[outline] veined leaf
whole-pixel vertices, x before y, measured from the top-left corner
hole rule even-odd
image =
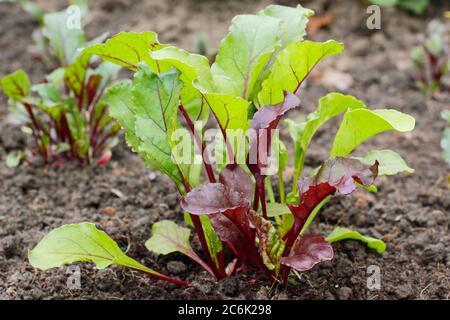
[[[180,48],[170,46],[150,53],[152,58],[158,61],[163,61],[171,65],[180,71],[180,79],[185,84],[181,92],[181,99],[184,106],[193,121],[198,120],[206,120],[209,114],[209,109],[205,104],[202,95],[197,88],[193,87],[193,81],[196,79],[211,81],[211,75],[209,63],[207,58],[201,55],[196,54],[192,54]]]
[[[337,227],[327,236],[326,241],[329,243],[337,242],[338,241],[345,240],[349,239],[356,240],[366,243],[368,247],[374,249],[379,253],[383,253],[386,249],[386,244],[381,240],[374,238],[366,236],[361,235],[359,232],[348,229],[347,228]]]
[[[152,225],[152,237],[144,243],[147,249],[158,254],[166,255],[175,252],[179,252],[186,255],[198,263],[209,272],[214,275],[208,265],[200,259],[200,258],[194,251],[189,243],[190,233],[190,229],[181,227],[172,221],[168,220],[163,220]]]
[[[85,49],[84,52],[100,56],[104,61],[108,61],[114,63],[132,70],[137,71],[139,63],[143,61],[147,63],[151,70],[159,73],[167,70],[168,66],[163,63],[155,61],[150,55],[150,52],[163,48],[165,45],[159,43],[155,32],[144,32],[140,33],[128,32],[130,33],[121,32],[102,44],[96,44]]]
[[[335,137],[330,156],[346,156],[362,143],[378,133],[394,130],[401,132],[413,131],[415,124],[415,119],[409,115],[400,112],[392,109],[383,109],[373,110],[361,109],[351,110],[346,112],[340,127]]]
[[[340,53],[344,50],[343,44],[333,41],[329,41],[322,43],[318,43],[310,41],[292,43],[277,54],[271,73],[266,80],[263,81],[261,90],[258,94],[258,101],[261,106],[272,105],[279,103],[283,101],[285,92],[296,93],[303,81],[318,62],[326,57]]]
[[[306,26],[308,21],[308,17],[312,16],[315,13],[311,10],[298,5],[294,8],[285,6],[277,5],[269,5],[264,9],[259,12],[258,15],[264,15],[273,17],[281,20],[278,35],[282,43],[282,47],[286,47],[289,43],[301,41],[306,34]]]
[[[247,111],[249,104],[249,102],[239,97],[234,96],[226,94],[212,93],[205,93],[204,96],[207,103],[216,117],[222,129],[240,129],[244,130],[248,129],[249,124],[247,118]]]
[[[234,82],[234,95],[243,97],[245,99],[252,96],[254,84],[265,65],[270,58],[273,51],[280,46],[280,41],[278,37],[278,32],[280,20],[266,15],[238,15],[233,19],[229,34],[222,41],[217,54],[215,63],[212,65],[211,70],[213,74],[227,77]]]
[[[363,163],[369,165],[373,165],[377,161],[379,162],[378,171],[378,176],[389,175],[394,175],[400,173],[413,173],[414,169],[410,168],[399,154],[391,150],[375,150],[368,152],[363,158],[355,157],[354,158],[359,160]]]
[[[321,235],[306,235],[301,237],[297,240],[288,257],[283,257],[280,259],[282,264],[291,267],[300,272],[307,271],[314,267],[317,263],[330,260],[333,258],[334,254],[332,247]]]
[[[84,52],[79,56],[77,57],[74,63],[67,67],[64,75],[64,79],[67,86],[74,92],[77,97],[79,97],[83,94],[83,90],[86,80],[86,75],[89,64],[90,58],[91,58],[91,54]]]
[[[106,233],[97,229],[94,224],[85,222],[78,224],[68,224],[53,230],[42,239],[35,248],[28,253],[28,257],[30,262],[33,267],[43,270],[59,267],[76,262],[91,262],[95,264],[97,268],[103,269],[113,264],[115,264],[141,271],[159,279],[168,281],[175,280],[144,266],[135,260],[124,254],[115,241],[110,238]]]
[[[28,76],[21,68],[15,72],[5,76],[0,79],[0,83],[5,94],[8,97],[19,101],[25,97],[29,95],[31,88],[30,81]]]
[[[172,159],[172,150],[170,138],[170,134],[177,126],[177,110],[180,86],[177,73],[171,72],[159,76],[151,72],[145,64],[141,64],[138,71],[135,75],[134,83],[119,83],[109,88],[105,97],[110,106],[110,114],[113,118],[117,119],[126,132],[126,138],[127,142],[133,150],[141,155],[146,165],[161,171],[172,179],[178,186],[180,190],[184,190],[180,168]]]
[[[332,118],[348,110],[363,109],[367,107],[362,102],[351,96],[338,93],[330,93],[320,99],[317,109],[308,115],[305,121],[299,123],[290,119],[286,119],[290,135],[294,143],[294,177],[293,194],[297,194],[297,188],[295,183],[300,176],[302,170],[305,157],[310,143],[314,135],[322,125]]]

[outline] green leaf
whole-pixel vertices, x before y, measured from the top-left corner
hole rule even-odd
[[[338,227],[333,230],[333,232],[329,234],[327,238],[326,237],[327,242],[331,243],[343,240],[351,239],[352,240],[357,240],[366,243],[368,247],[376,250],[379,254],[383,253],[386,249],[386,244],[381,240],[374,238],[366,236],[361,235],[359,232],[355,231],[345,228]]]
[[[156,223],[152,226],[152,237],[144,243],[147,249],[156,253],[166,255],[175,252],[179,252],[189,257],[198,263],[209,272],[213,274],[209,266],[203,261],[200,258],[193,250],[189,243],[190,233],[190,229],[181,227],[172,221],[168,220],[164,220]]]
[[[296,183],[301,174],[306,154],[312,139],[315,134],[320,127],[329,120],[348,110],[365,109],[366,107],[361,101],[349,95],[344,95],[340,93],[330,93],[320,99],[317,109],[308,115],[305,121],[300,122],[289,119],[284,120],[287,124],[290,135],[294,142],[294,163],[293,192],[295,198],[297,195],[297,185]]]
[[[193,86],[193,81],[196,79],[205,80],[211,83],[211,75],[209,63],[207,58],[201,55],[193,54],[179,48],[171,46],[152,52],[151,57],[158,61],[163,61],[169,64],[179,70],[181,74],[180,79],[185,84],[181,92],[181,100],[186,110],[193,121],[198,120],[207,120],[209,113],[209,108],[206,107],[201,92]]]
[[[274,217],[287,214],[291,214],[291,212],[288,207],[287,205],[275,202],[269,202],[266,204],[267,212],[267,216],[270,217]]]
[[[119,265],[144,272],[154,276],[162,276],[161,274],[144,266],[135,260],[124,254],[115,241],[110,238],[105,232],[98,230],[93,223],[84,222],[77,224],[68,224],[55,229],[46,235],[28,254],[29,261],[33,267],[43,270],[59,267],[76,262],[91,262],[95,264],[97,268],[103,269],[113,264]]]
[[[266,15],[239,15],[233,18],[229,33],[221,42],[215,62],[211,68],[212,74],[227,77],[234,83],[234,95],[243,97],[245,99],[252,96],[254,86],[265,65],[271,57],[273,51],[280,46],[280,41],[278,37],[278,32],[280,20]]]
[[[400,112],[392,109],[381,109],[375,110],[363,109],[349,110],[345,114],[343,120],[334,140],[330,156],[332,157],[339,156],[346,156],[362,143],[378,133],[394,130],[401,132],[408,132],[413,130],[415,125],[415,119],[409,115]]]
[[[62,66],[66,66],[72,64],[79,53],[78,49],[82,48],[86,43],[86,38],[82,29],[71,26],[69,22],[74,18],[66,11],[52,13],[44,15],[44,24],[42,30],[43,36],[48,39],[48,43],[51,51],[57,58]]]
[[[207,103],[216,117],[222,129],[240,129],[244,130],[248,129],[249,123],[247,117],[247,110],[250,103],[247,101],[239,97],[227,94],[211,93],[205,93],[204,96]]]
[[[79,98],[83,93],[84,87],[86,80],[86,74],[89,66],[89,62],[91,57],[91,54],[84,52],[76,58],[75,62],[67,67],[64,76],[65,83],[74,93]]]
[[[105,99],[110,103],[110,115],[117,120],[126,131],[126,140],[133,150],[141,155],[146,165],[160,171],[170,177],[178,186],[180,190],[184,190],[181,167],[172,160],[172,146],[171,136],[174,130],[179,127],[177,115],[179,96],[182,85],[178,78],[178,73],[174,72],[165,73],[159,76],[153,72],[143,62],[135,75],[134,83],[120,83],[108,88]],[[190,166],[185,166],[184,173],[188,170]]]
[[[145,245],[147,249],[154,252],[158,254],[166,255],[170,253],[176,252],[180,252],[189,256],[188,252],[192,251],[189,241],[190,235],[190,229],[181,227],[172,221],[168,220],[164,220],[153,224],[152,229],[152,234],[151,238],[146,241]]]
[[[1,78],[0,83],[5,94],[8,97],[19,101],[25,97],[29,95],[31,88],[30,81],[27,74],[21,69],[20,69],[15,72],[5,76]]]
[[[8,154],[6,158],[6,166],[10,168],[14,168],[18,166],[20,163],[25,154],[25,152],[21,151],[13,151]]]
[[[389,175],[394,175],[400,173],[413,173],[414,169],[410,168],[399,154],[391,150],[374,150],[369,152],[362,158],[354,157],[354,158],[359,160],[363,163],[367,165],[373,165],[377,159],[379,163],[378,170],[378,176]]]
[[[105,61],[111,62],[135,71],[137,71],[139,62],[145,61],[152,71],[160,73],[167,70],[167,66],[163,63],[155,61],[150,55],[151,50],[152,51],[158,50],[166,46],[159,43],[155,32],[129,33],[121,32],[102,44],[96,44],[85,49],[84,52],[100,56]]]
[[[264,9],[259,12],[258,15],[264,15],[280,19],[281,21],[279,29],[278,35],[282,43],[282,47],[285,47],[289,44],[293,42],[298,42],[302,40],[306,34],[306,26],[308,21],[308,17],[312,16],[314,13],[312,10],[305,8],[298,4],[295,8],[286,6],[276,5],[269,5]]]
[[[206,244],[207,242],[208,249],[214,262],[217,267],[219,267],[219,263],[217,255],[223,250],[222,243],[215,231],[208,216],[206,215],[199,215],[200,219],[205,236]],[[186,224],[192,228],[195,228],[190,215],[187,211],[184,214],[184,220]]]
[[[333,41],[329,41],[320,43],[309,41],[292,43],[277,54],[271,74],[268,77],[262,84],[262,88],[258,95],[259,104],[262,106],[271,105],[275,105],[283,101],[285,91],[292,93],[296,92],[305,78],[315,66],[318,62],[326,57],[340,53],[344,50],[343,44]]]

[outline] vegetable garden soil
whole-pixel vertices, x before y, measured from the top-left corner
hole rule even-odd
[[[35,169],[27,165],[12,169],[5,167],[5,155],[12,150],[23,147],[26,139],[20,130],[7,122],[6,99],[2,96],[0,106],[0,299],[214,299],[221,298],[258,299],[448,299],[450,295],[450,236],[448,231],[450,212],[450,190],[446,184],[450,168],[441,158],[439,143],[445,123],[439,116],[440,111],[450,106],[450,94],[444,92],[432,100],[418,92],[405,70],[409,50],[417,43],[417,34],[425,31],[427,22],[442,13],[445,1],[435,1],[426,17],[416,17],[392,8],[382,10],[382,30],[370,32],[365,25],[367,14],[363,1],[330,1],[329,9],[335,17],[333,24],[309,38],[319,42],[332,38],[344,42],[347,48],[346,52],[323,62],[301,92],[302,108],[289,115],[296,117],[313,110],[319,97],[336,88],[323,87],[325,71],[330,70],[353,77],[353,84],[343,91],[357,97],[374,108],[391,107],[413,115],[417,120],[416,130],[406,135],[389,133],[375,137],[356,152],[360,155],[371,149],[389,148],[398,151],[415,170],[414,174],[380,178],[375,182],[380,191],[376,194],[360,190],[347,198],[335,197],[319,215],[313,226],[317,231],[329,232],[337,225],[354,228],[365,234],[382,238],[387,244],[387,251],[380,255],[355,240],[335,244],[335,258],[330,262],[320,264],[285,289],[273,287],[249,270],[229,279],[217,282],[197,265],[178,253],[159,258],[145,250],[144,241],[149,238],[151,223],[168,218],[184,223],[175,186],[166,178],[144,167],[141,161],[122,143],[115,149],[111,163],[105,167],[82,167],[71,165]],[[160,40],[193,50],[195,38],[203,34],[208,36],[212,51],[224,35],[233,16],[240,13],[253,13],[266,5],[267,1],[232,1],[148,0],[136,2],[129,0],[92,0],[92,20],[87,29],[90,37],[109,30],[111,35],[121,30],[154,30],[160,33]],[[70,275],[65,267],[45,272],[32,269],[27,260],[27,253],[49,230],[67,223],[76,223],[82,221],[93,221],[128,251],[128,255],[160,271],[192,282],[194,286],[186,288],[157,281],[142,274],[115,267],[99,270],[87,264],[78,264],[81,272],[81,286],[79,290],[70,290],[66,284]],[[32,43],[31,33],[38,25],[14,4],[1,2],[0,7],[0,77],[21,67],[37,82],[45,73],[45,67],[31,59],[27,49]],[[330,122],[317,136],[306,163],[311,169],[325,159],[337,122]],[[368,267],[372,265],[379,266],[381,274],[380,290],[367,290]],[[310,1],[303,4],[323,14],[325,1]],[[56,10],[56,1],[45,1],[45,5]],[[445,24],[450,31],[450,19]]]

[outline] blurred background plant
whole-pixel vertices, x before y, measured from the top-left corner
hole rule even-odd
[[[121,128],[108,116],[108,106],[102,95],[121,68],[108,62],[102,62],[89,54],[82,53],[81,48],[103,41],[107,35],[103,35],[91,41],[87,40],[83,27],[88,12],[86,1],[72,1],[77,4],[59,12],[45,13],[36,5],[29,1],[19,1],[19,3],[35,16],[42,26],[34,32],[35,48],[33,56],[46,64],[51,71],[40,84],[31,85],[29,78],[23,70],[19,70],[2,78],[0,82],[5,95],[9,98],[9,121],[22,127],[22,130],[33,138],[33,146],[25,151],[18,150],[9,154],[7,158],[7,166],[16,166],[23,160],[35,164],[56,164],[73,160],[83,164],[97,163],[104,164],[110,159],[112,147],[118,142],[117,135]]]
[[[450,68],[449,51],[448,44],[445,38],[445,26],[437,20],[433,20],[428,24],[427,33],[419,37],[420,45],[412,49],[410,55],[413,69],[414,69],[413,77],[421,91],[431,94],[448,88],[443,82],[444,76],[449,72]]]
[[[417,15],[421,15],[425,12],[429,5],[429,0],[370,0],[370,3],[381,6],[397,6],[403,9],[413,13]]]

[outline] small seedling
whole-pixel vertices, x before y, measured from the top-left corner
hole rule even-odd
[[[46,59],[58,67],[45,77],[44,83],[31,85],[29,78],[23,70],[19,70],[2,78],[0,82],[5,94],[9,99],[10,119],[22,126],[23,131],[31,135],[34,142],[33,146],[22,152],[14,152],[8,156],[7,162],[9,166],[18,165],[21,159],[33,164],[56,164],[68,161],[76,161],[82,164],[94,163],[103,164],[107,162],[111,155],[110,151],[116,142],[120,126],[108,115],[108,104],[104,97],[105,90],[120,69],[117,65],[100,61],[89,53],[81,52],[80,48],[89,44],[82,29],[73,29],[64,22],[69,18],[66,11],[44,14],[42,20],[43,25],[39,32],[41,36],[39,44]]]
[[[414,48],[411,52],[411,60],[415,72],[413,77],[421,91],[428,93],[432,93],[443,90],[447,90],[443,83],[443,78],[450,70],[449,48],[444,34],[445,30],[445,26],[438,21],[436,20],[429,23],[426,37],[420,37],[421,45]]]
[[[292,270],[303,274],[320,262],[332,259],[334,253],[331,243],[346,239],[360,240],[379,252],[386,250],[383,242],[348,229],[338,228],[327,238],[321,235],[308,233],[311,223],[333,194],[349,195],[358,187],[372,189],[376,176],[413,171],[398,154],[390,150],[376,150],[359,157],[349,155],[361,144],[373,136],[386,131],[408,132],[414,128],[415,118],[392,109],[371,109],[354,97],[333,92],[320,99],[317,109],[302,122],[285,120],[293,140],[293,187],[285,185],[285,170],[288,163],[288,148],[278,138],[277,129],[284,115],[300,106],[300,97],[304,80],[320,60],[344,51],[344,45],[333,40],[321,43],[304,40],[306,23],[312,11],[299,6],[295,8],[273,5],[253,15],[239,15],[234,18],[228,35],[221,42],[214,63],[210,66],[206,57],[158,42],[154,32],[134,33],[120,33],[103,44],[92,45],[84,51],[134,71],[134,80],[111,86],[106,95],[110,105],[110,113],[124,128],[128,145],[141,156],[146,165],[163,173],[173,180],[180,194],[180,206],[185,212],[186,228],[165,219],[153,225],[151,238],[146,242],[146,247],[157,254],[184,253],[219,280],[253,267],[270,282],[287,284]],[[63,226],[52,231],[30,252],[30,262],[37,268],[46,269],[77,261],[93,261],[100,269],[114,263],[146,272],[157,278],[179,283],[145,267],[125,256],[110,238],[89,223]],[[306,156],[312,139],[319,128],[329,120],[343,114],[329,156],[322,165],[306,175],[303,171]],[[202,259],[190,245],[191,228],[195,230],[206,259]],[[211,151],[207,129],[214,120],[218,128],[216,148]],[[273,193],[271,175],[278,175],[278,197]],[[208,179],[208,183],[201,183],[203,177]]]

